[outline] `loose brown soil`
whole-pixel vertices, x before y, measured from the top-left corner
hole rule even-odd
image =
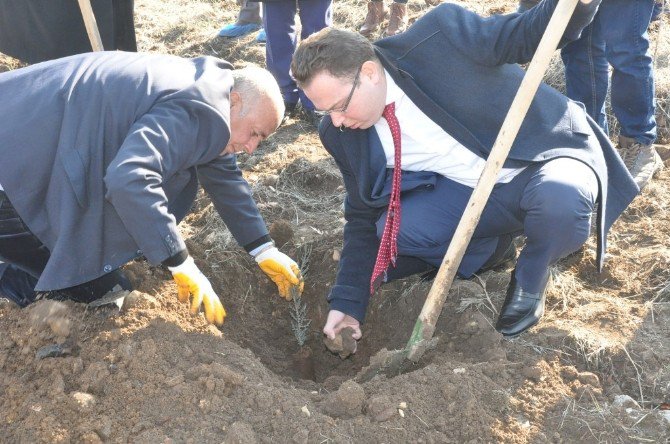
[[[229,316],[221,330],[208,326],[201,315],[193,318],[178,300],[168,272],[139,261],[125,267],[140,290],[128,297],[122,310],[114,306],[92,307],[66,302],[42,301],[22,311],[7,302],[0,305],[0,442],[311,442],[666,442],[670,429],[670,359],[670,173],[664,171],[629,208],[610,233],[609,254],[604,273],[594,271],[594,240],[556,266],[543,322],[517,340],[505,340],[492,328],[509,280],[509,270],[490,272],[469,281],[456,281],[437,325],[437,346],[418,364],[398,376],[372,372],[389,352],[405,345],[431,284],[412,278],[386,285],[373,299],[357,352],[344,361],[324,347],[320,331],[327,313],[326,295],[334,280],[342,241],[342,180],[310,124],[292,118],[253,155],[239,158],[261,210],[283,250],[300,262],[307,281],[303,298],[310,321],[305,346],[298,346],[291,324],[292,303],[282,299],[251,258],[236,245],[205,195],[200,196],[181,228],[194,257],[223,300]],[[139,0],[135,2],[140,50],[192,56],[209,53],[241,65],[264,62],[264,48],[250,36],[228,42],[215,36],[220,26],[233,20],[238,6],[209,0]],[[663,108],[667,94],[668,38],[664,23],[652,27],[653,38],[659,42],[658,63],[660,142],[666,143],[667,125]],[[352,28],[362,19],[365,1],[335,1],[334,18],[340,26]],[[484,15],[514,10],[510,0],[473,0],[462,3]],[[0,71],[19,68],[19,62],[0,55]],[[410,2],[411,17],[417,18],[428,8],[421,2]],[[558,64],[547,77],[560,88]]]

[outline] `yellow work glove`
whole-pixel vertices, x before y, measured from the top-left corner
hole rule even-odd
[[[190,302],[190,310],[192,314],[198,314],[201,305],[203,305],[205,316],[208,322],[219,326],[223,324],[226,314],[225,310],[207,278],[202,273],[195,264],[190,255],[186,260],[178,266],[169,268],[178,287],[178,298],[180,302]]]
[[[287,300],[292,300],[291,291],[292,287],[296,288],[301,295],[305,284],[304,283],[298,265],[290,258],[275,247],[272,247],[264,250],[255,256],[255,259],[261,269],[277,286],[280,295]]]

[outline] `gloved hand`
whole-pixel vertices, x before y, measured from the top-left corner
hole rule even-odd
[[[277,286],[280,295],[287,300],[292,300],[290,289],[295,286],[300,295],[305,285],[298,266],[293,260],[273,246],[261,252],[255,256],[255,259],[261,269]]]
[[[191,314],[197,314],[201,305],[204,305],[205,316],[208,322],[220,326],[223,324],[226,314],[225,310],[207,278],[202,273],[195,264],[192,257],[190,255],[183,263],[175,267],[168,267],[171,272],[178,287],[178,298],[180,302],[189,302],[189,294],[190,296]]]

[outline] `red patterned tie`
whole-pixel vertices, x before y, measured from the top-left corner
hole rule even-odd
[[[395,160],[392,183],[392,190],[389,202],[386,221],[377,257],[372,274],[370,285],[370,289],[371,295],[381,285],[384,274],[390,263],[395,267],[397,255],[397,236],[399,231],[401,216],[400,194],[401,174],[401,136],[399,123],[395,113],[395,103],[389,103],[385,108],[382,116],[386,119],[390,128],[394,144]]]

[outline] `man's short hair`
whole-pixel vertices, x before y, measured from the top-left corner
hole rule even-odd
[[[321,72],[326,72],[334,77],[343,79],[348,78],[353,79],[360,66],[367,61],[377,61],[373,46],[365,37],[358,33],[332,28],[324,28],[301,42],[294,55],[291,67],[292,74],[298,85],[303,88],[309,85],[315,76]]]
[[[260,67],[251,65],[241,69],[233,70],[232,74],[234,81],[233,90],[240,94],[244,99],[244,106],[242,110],[242,116],[253,110],[249,105],[250,104],[263,106],[262,99],[267,97],[273,103],[278,113],[278,121],[281,121],[284,111],[284,104],[282,95],[279,87],[275,79],[269,71]]]

